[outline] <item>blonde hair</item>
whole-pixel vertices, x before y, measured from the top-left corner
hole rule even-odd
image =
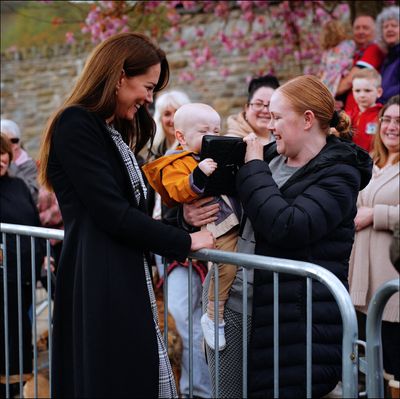
[[[382,139],[380,134],[381,124],[380,119],[384,114],[389,107],[393,105],[396,105],[400,107],[400,95],[397,95],[390,98],[387,103],[383,106],[379,113],[379,117],[378,132],[374,138],[374,144],[372,153],[372,157],[375,164],[380,168],[386,165],[389,156],[389,152],[385,145],[383,144]],[[393,164],[399,163],[400,159],[400,153],[395,158]]]
[[[352,80],[353,81],[356,79],[361,79],[374,80],[376,88],[381,88],[382,78],[379,72],[373,68],[365,68],[358,71],[353,75]]]
[[[341,22],[337,20],[330,20],[323,25],[320,35],[320,44],[322,49],[325,50],[332,48],[336,46],[341,42],[347,38],[347,36],[345,28]]]
[[[335,108],[335,101],[329,89],[323,84],[321,80],[314,76],[310,75],[305,75],[294,78],[277,89],[287,98],[295,112],[302,114],[308,110],[313,112],[318,122],[321,129],[328,135],[330,134],[330,127],[335,127],[340,137],[348,139],[351,135],[350,126],[350,120],[347,115],[343,112],[338,113],[336,126],[331,126]]]
[[[174,90],[162,93],[156,100],[155,105],[155,109],[154,118],[156,125],[156,133],[153,142],[153,148],[157,149],[161,144],[165,138],[165,133],[161,122],[161,118],[163,113],[168,107],[172,107],[176,110],[185,104],[190,103],[189,97],[183,92]]]
[[[48,160],[52,135],[59,117],[66,108],[76,105],[80,106],[91,112],[96,113],[105,120],[114,114],[116,107],[115,89],[123,70],[127,77],[131,77],[145,74],[150,66],[161,64],[160,78],[153,92],[161,91],[167,84],[169,79],[169,68],[165,53],[152,42],[147,36],[137,33],[121,33],[112,36],[96,46],[90,55],[78,79],[69,96],[61,107],[51,116],[43,133],[39,157],[39,182],[51,190],[51,184],[47,176]],[[155,123],[146,107],[140,107],[133,121],[124,120],[115,116],[113,123],[122,136],[125,142],[129,144],[138,153],[148,141],[153,139],[155,131]]]

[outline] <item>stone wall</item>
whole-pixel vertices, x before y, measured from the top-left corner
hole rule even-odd
[[[22,129],[25,148],[36,158],[41,134],[49,116],[56,110],[71,89],[77,76],[82,69],[86,58],[93,46],[89,43],[78,44],[26,49],[11,53],[5,53],[1,55],[1,117],[15,120]],[[161,47],[166,51],[171,67],[171,77],[168,89],[180,89],[185,91],[193,101],[205,102],[215,107],[224,119],[230,114],[237,112],[241,109],[246,99],[247,79],[255,73],[255,67],[248,62],[245,54],[237,53],[222,58],[222,64],[231,67],[231,74],[223,78],[215,68],[209,67],[196,71],[196,80],[190,83],[179,82],[178,76],[180,71],[190,70],[188,62],[190,55],[189,51],[180,49],[177,43],[167,42],[161,42]],[[222,24],[209,15],[199,15],[194,23],[184,28],[183,37],[189,41],[194,38],[193,27],[203,26],[208,34],[214,34]],[[282,65],[278,69],[278,77],[283,81],[302,72],[296,64],[290,54]],[[238,13],[234,10],[229,20],[228,29],[233,29],[240,24],[243,28],[244,22],[238,19]],[[215,48],[216,53],[221,53],[221,49]]]

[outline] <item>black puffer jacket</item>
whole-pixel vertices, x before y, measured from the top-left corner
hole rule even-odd
[[[247,163],[240,169],[237,179],[237,187],[244,210],[253,225],[256,241],[256,254],[311,262],[322,266],[334,273],[347,288],[348,263],[354,236],[354,218],[356,214],[356,201],[359,190],[365,187],[371,178],[372,160],[366,152],[355,145],[330,136],[326,145],[316,157],[298,171],[279,189],[272,178],[268,163],[277,155],[275,142],[265,147],[265,162],[256,160]],[[280,275],[279,341],[280,347],[280,398],[306,397],[306,280],[290,275]],[[332,390],[341,377],[341,348],[342,330],[339,310],[331,294],[321,283],[313,282],[312,369],[313,397],[320,397]],[[253,397],[273,397],[273,273],[256,270],[254,277],[254,297],[252,330],[249,354],[249,394]]]

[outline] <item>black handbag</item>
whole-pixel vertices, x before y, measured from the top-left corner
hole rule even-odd
[[[246,149],[246,145],[242,138],[236,137],[222,136],[204,135],[202,141],[202,146],[200,156],[201,160],[208,158],[212,158],[218,165],[217,169],[210,175],[207,181],[204,194],[207,195],[219,195],[223,194],[230,195],[234,195],[236,191],[235,179],[238,169],[244,164],[244,160]]]

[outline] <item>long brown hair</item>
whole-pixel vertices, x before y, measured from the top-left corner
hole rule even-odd
[[[49,119],[43,134],[39,157],[39,182],[47,187],[52,188],[47,176],[48,160],[52,135],[57,121],[62,112],[67,108],[74,105],[79,105],[92,112],[96,113],[105,120],[114,114],[116,107],[115,89],[122,70],[129,77],[145,74],[150,66],[161,64],[161,71],[158,83],[153,92],[159,91],[167,85],[169,78],[169,67],[165,53],[152,42],[147,36],[137,33],[121,33],[113,36],[96,46],[88,58],[84,68],[70,94],[63,104]],[[133,121],[123,120],[116,117],[113,122],[116,128],[121,134],[123,138],[137,154],[149,140],[153,140],[156,128],[154,121],[146,107],[140,107]]]
[[[277,89],[289,100],[293,108],[297,113],[301,114],[310,109],[314,114],[318,122],[321,129],[328,135],[330,134],[330,127],[334,112],[335,101],[328,88],[323,84],[321,80],[314,76],[310,75],[304,75],[292,79]],[[350,136],[350,120],[344,112],[339,112],[337,124],[335,127],[338,132],[340,137],[348,139]]]
[[[395,95],[389,99],[387,103],[382,107],[379,113],[379,120],[377,133],[374,138],[374,144],[372,153],[372,157],[375,164],[380,168],[386,165],[389,155],[388,149],[386,147],[383,143],[380,133],[381,125],[380,119],[391,105],[396,105],[400,107],[400,95]],[[393,164],[399,163],[400,159],[400,152],[395,158]]]

